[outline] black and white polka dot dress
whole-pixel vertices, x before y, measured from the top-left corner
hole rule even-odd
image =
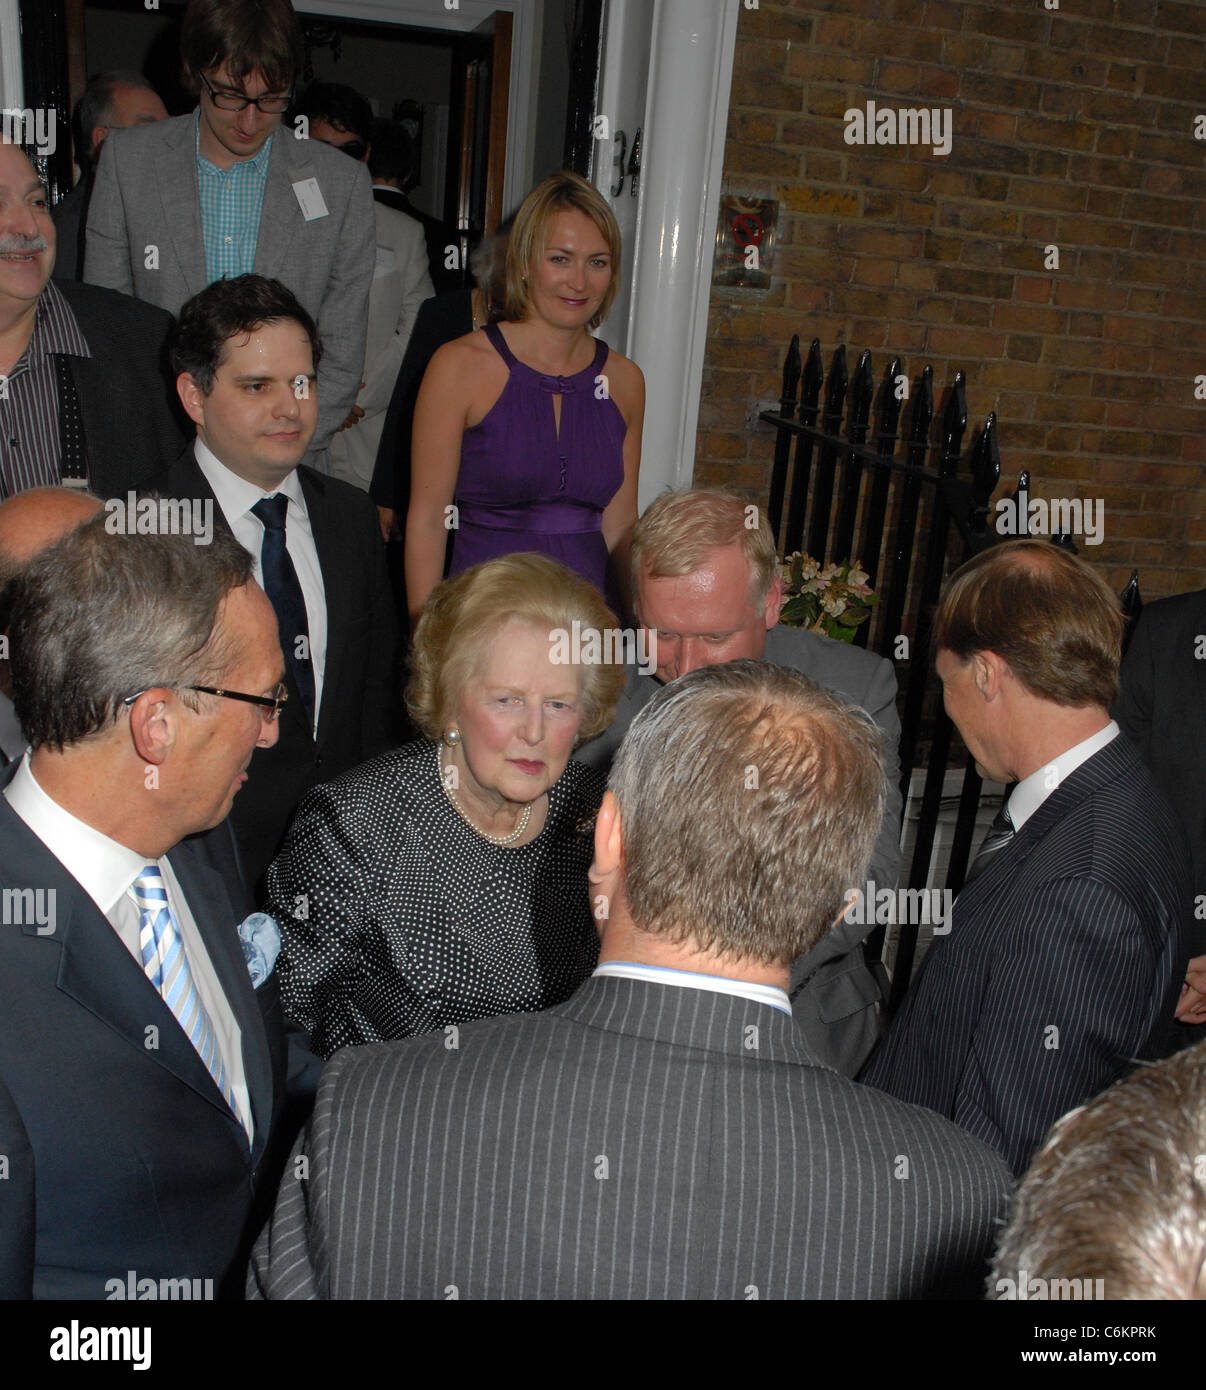
[[[549,794],[548,816],[539,837],[518,848],[494,846],[463,822],[442,788],[434,742],[421,740],[371,760],[309,793],[301,803],[284,846],[268,872],[269,907],[283,933],[278,969],[286,1015],[311,1033],[312,1048],[325,1058],[340,1047],[412,1035],[471,1019],[545,1009],[567,998],[595,967],[599,943],[586,878],[592,854],[592,826],[605,783],[599,774],[572,760]]]

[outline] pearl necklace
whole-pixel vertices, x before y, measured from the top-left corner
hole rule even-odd
[[[507,836],[495,836],[481,830],[470,818],[462,807],[445,779],[442,758],[442,743],[437,741],[436,746],[440,782],[448,799],[463,821],[477,834],[490,843],[499,846],[506,846],[520,838],[528,826],[531,814],[532,801],[525,805],[515,829]]]

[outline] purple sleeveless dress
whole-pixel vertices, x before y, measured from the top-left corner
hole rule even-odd
[[[480,424],[464,431],[455,499],[459,514],[449,574],[504,554],[535,550],[563,563],[596,586],[618,612],[616,594],[607,581],[608,552],[600,529],[603,511],[622,484],[624,473],[622,451],[626,428],[621,412],[611,398],[597,399],[597,383],[610,349],[600,339],[592,365],[568,378],[546,376],[515,359],[496,323],[484,328],[489,340],[507,364],[511,373],[500,397]],[[560,437],[556,429],[552,395],[561,394]]]

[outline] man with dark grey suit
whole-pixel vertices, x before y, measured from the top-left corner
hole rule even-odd
[[[741,658],[759,658],[792,669],[870,714],[881,731],[889,786],[885,809],[867,875],[880,889],[896,887],[900,861],[899,721],[896,708],[897,683],[891,663],[867,651],[811,632],[777,625],[784,596],[774,537],[764,514],[726,490],[702,488],[660,495],[635,525],[631,540],[632,585],[638,617],[654,648],[655,673],[632,668],[612,726],[574,756],[605,773],[635,713],[667,682],[699,667]],[[861,943],[870,928],[842,920],[793,965],[789,990],[794,1015],[815,1055],[846,1075],[855,1075],[881,1037],[877,1009],[882,986],[868,966]]]
[[[1007,1171],[989,1148],[940,1118],[862,1087],[816,1062],[792,1020],[787,994],[789,966],[842,912],[865,871],[887,792],[876,727],[794,672],[748,660],[698,670],[667,686],[637,715],[616,758],[595,827],[590,890],[603,929],[599,968],[570,1001],[539,1014],[505,1016],[394,1043],[339,1051],[323,1073],[312,1123],[294,1151],[274,1216],[254,1250],[248,1293],[267,1298],[487,1298],[602,1299],[901,1298],[975,1292],[1009,1188]]]
[[[949,583],[935,617],[934,640],[946,709],[985,778],[1015,785],[971,867],[953,910],[950,934],[933,945],[886,1040],[864,1073],[864,1080],[904,1100],[927,1105],[998,1148],[1020,1174],[1053,1122],[1145,1060],[1163,1055],[1184,975],[1189,866],[1184,832],[1153,778],[1108,712],[1117,695],[1123,619],[1116,597],[1088,564],[1043,540],[1019,540],[992,547],[961,566]]]

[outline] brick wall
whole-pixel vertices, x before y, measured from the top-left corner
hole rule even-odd
[[[696,481],[728,484],[765,499],[774,431],[747,423],[755,404],[778,397],[783,354],[792,333],[820,338],[827,365],[836,344],[846,342],[851,369],[863,347],[871,347],[877,383],[893,353],[913,380],[927,361],[935,368],[936,416],[956,367],[966,371],[970,437],[991,408],[999,413],[1003,490],[1030,468],[1036,496],[1104,499],[1105,543],[1080,550],[1119,588],[1136,565],[1147,599],[1206,584],[1206,401],[1194,401],[1194,377],[1206,369],[1206,140],[1194,139],[1195,117],[1206,113],[1206,5],[1152,0],[1061,0],[1057,12],[1034,0],[988,4],[919,0],[764,1],[739,15],[723,191],[780,199],[778,243],[769,290],[713,288],[696,464]],[[844,111],[884,106],[953,108],[952,150],[944,158],[923,147],[846,144]],[[1059,270],[1043,268],[1047,245],[1059,247]]]

